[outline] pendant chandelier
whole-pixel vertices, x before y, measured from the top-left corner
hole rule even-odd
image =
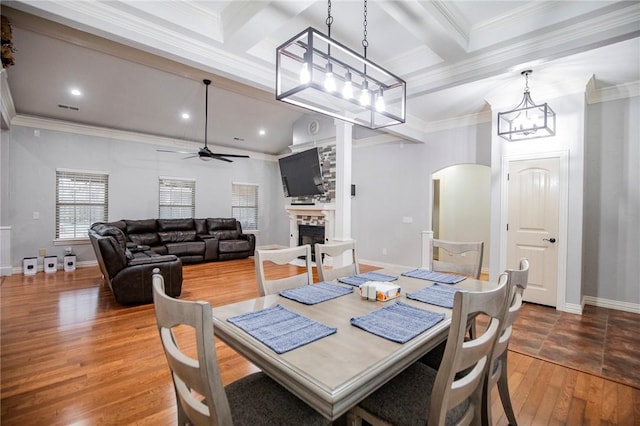
[[[331,26],[333,19],[331,12],[331,1],[329,0],[327,21],[328,34],[326,35],[311,27],[298,34],[276,49],[276,99],[292,104],[329,116],[373,129],[399,124],[405,122],[406,82],[367,59],[367,0],[364,0],[364,27],[362,45],[364,49],[364,57],[331,38]]]
[[[548,137],[555,135],[556,117],[554,111],[549,107],[547,103],[536,105],[530,96],[528,84],[528,76],[533,72],[530,70],[526,70],[521,73],[525,78],[526,82],[523,98],[519,105],[510,111],[498,113],[498,135],[503,138],[510,141]]]

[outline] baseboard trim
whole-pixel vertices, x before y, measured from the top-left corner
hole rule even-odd
[[[564,308],[560,309],[564,312],[572,313],[575,314],[582,315],[583,311],[583,305],[570,303],[565,303]]]
[[[613,300],[601,298],[590,296],[583,296],[582,305],[590,305],[633,313],[640,314],[640,304],[633,303]]]

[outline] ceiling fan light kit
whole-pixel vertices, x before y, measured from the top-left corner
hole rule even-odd
[[[364,5],[364,57],[331,38],[331,1],[328,2],[329,10],[327,19],[328,35],[323,34],[314,28],[310,27],[296,35],[276,49],[276,99],[342,120],[373,129],[404,123],[406,118],[406,82],[373,62],[367,59],[366,54],[368,43],[366,39],[367,31],[367,8],[365,0]]]
[[[522,101],[512,110],[498,113],[498,135],[503,138],[509,141],[514,141],[555,136],[556,118],[555,112],[551,109],[547,103],[536,105],[531,98],[528,85],[528,76],[532,73],[531,69],[520,72],[525,78],[525,88]]]
[[[174,151],[170,150],[156,150],[159,152],[166,152],[187,154],[191,154],[183,159],[199,157],[202,161],[209,161],[214,159],[226,162],[234,162],[226,157],[239,158],[249,158],[249,155],[222,154],[213,152],[208,148],[207,141],[208,119],[208,88],[212,81],[208,79],[204,79],[203,82],[206,88],[205,95],[205,117],[204,140],[204,146],[197,152]]]

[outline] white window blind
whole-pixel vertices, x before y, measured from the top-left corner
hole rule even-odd
[[[254,184],[244,184],[232,183],[232,216],[241,223],[243,230],[258,230],[258,185]]]
[[[69,239],[88,238],[88,229],[93,223],[108,220],[108,174],[88,172],[81,172],[56,170],[56,239]]]
[[[193,218],[195,215],[195,180],[159,177],[159,218]]]

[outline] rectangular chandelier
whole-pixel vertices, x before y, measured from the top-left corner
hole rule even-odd
[[[531,97],[528,85],[528,76],[533,72],[530,70],[526,70],[521,73],[525,78],[526,82],[522,100],[513,110],[505,112],[498,113],[498,135],[508,141],[512,141],[541,138],[555,135],[556,119],[555,112],[549,107],[547,103],[536,105]]]
[[[406,82],[343,45],[313,28],[309,27],[277,48],[276,67],[276,99],[288,103],[372,129],[385,127],[405,122]]]

